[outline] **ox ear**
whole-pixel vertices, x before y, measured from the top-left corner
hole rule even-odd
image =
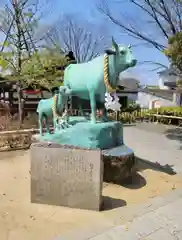
[[[112,48],[117,52],[119,52],[119,48],[117,43],[116,42],[112,36]]]
[[[112,49],[106,49],[105,52],[106,54],[111,55],[116,55],[116,51]]]

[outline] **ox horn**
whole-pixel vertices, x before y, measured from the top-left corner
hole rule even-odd
[[[118,45],[112,36],[112,48],[117,51],[118,51]]]

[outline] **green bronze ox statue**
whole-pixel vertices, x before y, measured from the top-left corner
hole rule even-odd
[[[48,99],[44,99],[40,100],[40,101],[37,108],[37,112],[39,116],[39,125],[40,135],[42,135],[42,124],[43,120],[45,120],[46,126],[46,132],[49,133],[50,133],[49,125],[48,122],[48,118],[51,117],[52,117],[53,121],[54,131],[56,131],[58,123],[59,123],[59,119],[62,118],[64,109],[65,109],[67,113],[67,106],[68,98],[71,94],[71,90],[68,87],[64,86],[60,86],[59,89],[58,93],[53,96],[53,97]],[[65,125],[67,121],[66,119],[65,123]]]
[[[96,107],[97,101],[101,107],[102,105],[103,115],[103,120],[107,122],[107,112],[105,108],[105,96],[106,92],[112,93],[116,91],[116,87],[118,83],[119,77],[120,72],[135,66],[137,62],[134,58],[132,54],[130,46],[126,47],[118,45],[112,37],[112,49],[105,50],[105,54],[101,55],[90,61],[85,63],[75,64],[71,64],[65,69],[64,76],[64,85],[71,89],[72,89],[72,94],[82,99],[90,101],[91,111],[91,122],[96,124]]]

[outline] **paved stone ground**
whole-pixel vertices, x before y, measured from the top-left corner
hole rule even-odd
[[[147,202],[149,203],[134,206],[124,210],[121,208],[116,209],[116,212],[111,214],[111,218],[115,225],[114,227],[106,227],[107,230],[99,226],[87,229],[82,229],[64,236],[57,237],[55,240],[71,240],[75,239],[82,240],[118,240],[122,239],[127,240],[133,240],[137,239],[144,240],[159,240],[162,238],[166,240],[182,240],[182,213],[181,209],[182,203],[182,189],[173,191],[165,197],[157,197]],[[175,172],[181,174],[182,170],[182,129],[180,128],[170,127],[158,124],[152,124],[142,123],[135,126],[126,126],[124,129],[124,138],[125,144],[134,149],[136,155],[141,161],[153,164],[159,163],[167,172]],[[125,215],[129,216],[128,223],[124,225],[119,225],[119,218],[121,218]]]
[[[136,156],[144,161],[155,163],[159,163],[166,168],[166,171],[174,171],[178,173],[182,172],[182,128],[178,128],[159,124],[154,124],[142,123],[135,126],[130,126],[124,127],[124,140],[125,144],[134,149]]]
[[[147,202],[149,203],[139,205],[132,208],[128,209],[130,215],[130,219],[126,225],[120,225],[115,222],[115,226],[111,227],[107,227],[107,230],[103,228],[103,225],[92,228],[92,226],[88,229],[81,229],[60,237],[55,238],[54,240],[72,240],[76,239],[83,240],[122,240],[120,239],[129,240],[161,240],[162,238],[166,240],[182,240],[182,213],[181,209],[182,201],[182,189],[178,190],[175,190],[164,197],[157,197]],[[120,209],[118,213],[121,216],[127,214],[124,212]],[[114,220],[113,215],[110,219]]]
[[[129,240],[141,239],[142,240],[146,239],[151,240],[158,240],[162,239],[169,240],[178,240],[182,239],[182,211],[180,211],[182,203],[182,193],[176,192],[172,194],[177,196],[175,201],[168,203],[166,205],[158,207],[155,211],[151,211],[141,216],[137,217],[132,221],[125,225],[115,227],[101,234],[89,239],[92,240],[118,240],[122,239]],[[165,199],[163,203],[165,203]]]

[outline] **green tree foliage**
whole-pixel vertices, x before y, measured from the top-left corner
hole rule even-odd
[[[18,100],[18,104],[20,127],[23,121],[22,92],[21,90],[25,88],[30,85],[36,87],[41,85],[50,89],[52,84],[53,85],[56,83],[54,78],[59,76],[60,71],[56,72],[54,65],[62,63],[62,58],[57,55],[53,55],[49,56],[45,54],[40,54],[37,46],[41,39],[36,39],[36,31],[38,27],[41,14],[38,14],[39,4],[39,0],[12,0],[7,4],[6,4],[0,14],[0,30],[4,36],[4,40],[0,47],[0,65],[3,71],[7,71],[8,69],[9,73],[8,79],[16,81],[16,85]]]
[[[176,69],[176,73],[180,76],[181,76],[181,80],[180,78],[177,83],[178,87],[182,87],[182,53],[182,32],[179,32],[173,36],[170,37],[168,41],[168,49],[167,47],[164,51],[165,54],[168,58],[171,64],[172,67]]]
[[[27,85],[37,85],[40,80],[40,85],[49,86],[48,82],[55,77],[59,76],[59,70],[58,73],[52,69],[54,69],[55,61],[58,65],[63,62],[63,57],[55,54],[48,54],[44,52],[40,52],[37,46],[41,39],[36,39],[36,32],[38,28],[39,24],[39,19],[38,6],[39,0],[13,0],[7,5],[5,5],[4,10],[1,11],[0,24],[0,30],[4,35],[4,40],[0,47],[0,65],[3,71],[9,71],[11,75],[9,78],[19,82],[19,85],[23,88],[27,87]],[[52,74],[52,79],[46,71],[47,68]],[[46,61],[46,56],[48,60]]]
[[[179,32],[173,36],[169,38],[168,44],[168,48],[165,49],[164,52],[169,59],[172,64],[173,65],[179,70],[182,75],[182,32]]]
[[[68,64],[66,58],[58,52],[54,50],[50,51],[51,50],[40,50],[42,51],[36,52],[30,57],[26,58],[23,59],[22,64],[22,69],[20,77],[21,81],[24,82],[24,85],[31,86],[35,88],[39,86],[41,86],[46,88],[50,90],[53,87],[61,85],[60,81],[59,80],[63,79],[64,69],[67,65]]]

